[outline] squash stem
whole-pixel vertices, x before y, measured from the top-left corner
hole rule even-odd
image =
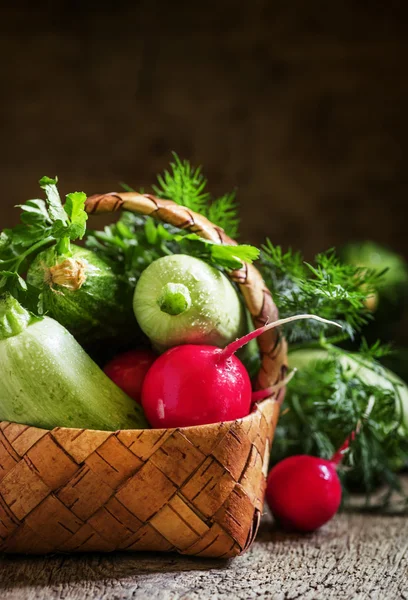
[[[163,288],[162,293],[158,300],[159,308],[164,312],[170,315],[175,316],[182,314],[191,307],[191,298],[189,290],[184,284],[174,283],[167,283]]]
[[[56,251],[58,255],[68,256],[72,256],[71,246],[69,237],[62,237],[58,242],[56,247]]]
[[[37,319],[21,306],[19,302],[14,297],[9,294],[0,295],[0,341],[17,335],[27,328],[29,325]]]

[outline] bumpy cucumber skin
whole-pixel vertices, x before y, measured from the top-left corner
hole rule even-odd
[[[148,427],[140,405],[126,395],[102,372],[65,328],[51,318],[46,318],[33,324],[17,335],[0,341],[0,419],[50,429],[57,427],[85,428],[112,431],[120,429],[138,429]]]
[[[80,288],[74,291],[59,285],[51,285],[46,280],[48,268],[63,261],[64,257],[55,258],[55,248],[50,248],[40,253],[30,266],[27,276],[28,283],[43,292],[44,312],[55,319],[65,327],[82,343],[89,343],[101,339],[124,337],[128,339],[135,338],[139,335],[132,309],[132,300],[133,290],[126,281],[120,279],[109,265],[93,252],[87,249],[72,245],[72,258],[81,260],[85,262],[85,281]]]
[[[151,263],[142,274],[136,286],[133,303],[136,318],[141,328],[158,350],[164,350],[170,347],[182,344],[205,344],[224,347],[229,343],[246,333],[246,320],[245,311],[238,294],[229,280],[223,273],[201,260],[187,255],[176,254],[158,259]],[[191,299],[191,307],[179,315],[170,315],[160,310],[159,302],[163,288],[168,283],[182,284],[188,288]]]

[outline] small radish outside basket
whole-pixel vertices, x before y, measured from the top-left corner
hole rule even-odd
[[[235,421],[192,427],[161,430],[126,430],[111,432],[81,429],[56,428],[51,431],[9,422],[0,422],[0,551],[11,553],[33,553],[136,550],[174,551],[191,555],[227,558],[237,555],[248,549],[255,537],[262,512],[266,477],[272,439],[279,412],[279,403],[275,397],[261,402],[249,416]],[[203,217],[173,202],[135,193],[113,193],[87,198],[87,213],[111,212],[123,209],[151,216],[221,244],[234,242],[220,229]],[[239,286],[256,327],[277,319],[277,309],[258,271],[250,264],[230,276]],[[264,388],[281,381],[286,371],[286,343],[276,330],[270,330],[258,338],[263,363],[255,385]]]

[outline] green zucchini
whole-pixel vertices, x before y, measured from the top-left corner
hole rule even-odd
[[[0,296],[0,420],[10,421],[48,429],[60,427],[86,428],[113,431],[120,429],[138,429],[148,427],[141,406],[131,399],[108,378],[90,358],[70,333],[58,322],[48,317],[33,317],[10,295]]]
[[[70,255],[58,255],[55,247],[49,248],[38,255],[30,266],[27,275],[27,282],[41,293],[43,311],[63,325],[83,344],[88,344],[101,339],[114,339],[123,337],[129,340],[136,339],[140,334],[132,310],[133,288],[116,273],[113,267],[90,250],[72,244]]]
[[[152,262],[142,273],[136,285],[133,303],[135,315],[140,327],[157,349],[164,350],[175,345],[186,344],[207,344],[223,347],[246,333],[247,327],[245,309],[234,286],[222,272],[200,259],[185,254],[176,254],[159,258]]]

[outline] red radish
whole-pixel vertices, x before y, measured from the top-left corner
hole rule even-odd
[[[252,400],[251,384],[249,376],[243,364],[234,354],[240,348],[266,331],[298,319],[310,318],[337,325],[314,315],[300,315],[276,321],[253,331],[222,349],[207,345],[182,345],[169,349],[157,359],[147,373],[142,390],[142,404],[147,418],[152,427],[157,428],[179,427],[212,423],[240,418],[249,414]]]
[[[275,519],[283,528],[303,532],[310,532],[319,528],[331,519],[337,512],[341,502],[342,488],[337,472],[337,467],[350,443],[348,438],[341,448],[334,455],[330,461],[318,457],[306,455],[298,455],[287,458],[278,463],[270,472],[268,478],[266,496],[268,504]]]
[[[142,405],[149,423],[156,428],[178,427],[205,424],[239,418],[249,414],[251,403],[251,383],[248,375],[240,360],[233,356],[224,365],[221,359],[221,349],[204,345],[183,345],[172,348],[159,357],[147,374],[142,389]]]
[[[140,403],[141,401],[141,395],[142,385],[147,372],[158,356],[149,350],[131,350],[114,357],[104,368],[105,374],[120,388],[129,396]]]

